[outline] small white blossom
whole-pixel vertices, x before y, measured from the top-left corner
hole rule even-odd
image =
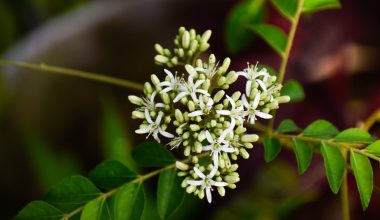
[[[145,107],[145,109],[151,110],[155,110],[157,108],[163,108],[166,106],[162,103],[155,103],[155,101],[154,100],[157,93],[155,90],[151,95],[150,99],[143,97],[143,104]]]
[[[213,168],[207,176],[202,173],[197,167],[194,167],[194,170],[195,174],[202,180],[189,180],[186,182],[190,185],[195,186],[201,186],[201,191],[205,190],[207,199],[210,204],[212,202],[212,198],[211,191],[213,191],[212,186],[223,187],[227,186],[228,184],[225,182],[220,182],[212,180],[217,170]]]
[[[196,102],[198,101],[196,93],[200,93],[206,96],[210,96],[210,95],[207,91],[197,88],[206,80],[197,80],[194,84],[193,80],[193,76],[191,75],[190,75],[187,82],[183,82],[185,83],[179,85],[179,89],[181,92],[174,98],[173,102],[175,103],[179,101],[183,98],[189,95],[190,95],[193,101]]]
[[[281,88],[282,86],[279,84],[275,85],[271,86],[273,87],[268,88],[268,90],[266,92],[267,94],[270,98],[270,100],[268,101],[272,102],[274,98],[273,95],[273,94],[278,92]]]
[[[183,138],[180,136],[178,137],[174,137],[168,144],[170,147],[171,145],[171,150],[172,150],[179,147],[182,142],[183,142]]]
[[[265,119],[269,119],[272,118],[272,115],[262,112],[260,112],[257,108],[260,101],[260,93],[258,93],[255,97],[251,105],[246,98],[244,94],[242,98],[242,99],[244,107],[248,110],[245,111],[248,116],[248,120],[250,124],[254,124],[258,117]]]
[[[163,116],[163,112],[159,112],[159,113],[155,121],[152,120],[150,116],[149,111],[148,109],[145,109],[145,115],[146,119],[149,124],[145,127],[136,130],[134,131],[138,134],[143,134],[148,133],[147,139],[152,133],[152,135],[156,141],[160,143],[160,138],[159,140],[158,134],[160,134],[168,138],[174,138],[174,135],[168,132],[167,132],[160,127],[160,124]]]
[[[231,110],[217,110],[216,112],[221,115],[223,115],[230,116],[231,122],[231,124],[229,128],[231,130],[235,127],[236,123],[236,119],[238,121],[242,124],[244,121],[245,114],[243,106],[241,105],[237,107],[236,106],[235,102],[232,98],[227,95],[226,96],[226,97],[229,101],[231,106]]]
[[[174,90],[174,91],[178,89],[179,83],[179,79],[178,81],[177,76],[174,76],[169,70],[165,69],[164,68],[165,73],[169,76],[169,81],[164,81],[159,83],[158,86],[162,87],[166,87],[159,93],[166,93],[170,91]]]
[[[255,65],[253,69],[249,67],[249,63],[248,66],[248,67],[242,71],[237,72],[237,75],[246,77],[247,78],[246,87],[246,94],[249,98],[253,80],[254,81],[256,81],[263,90],[266,91],[267,89],[265,85],[265,83],[270,76],[266,69],[264,68],[258,72],[258,69],[257,64]],[[263,76],[263,80],[257,78],[260,76]]]
[[[216,73],[217,72],[217,68],[218,64],[216,64],[215,67],[211,68],[209,67],[211,66],[207,66],[204,68],[200,67],[196,67],[195,69],[196,71],[204,73],[209,79],[212,79]]]
[[[207,103],[205,104],[202,97],[200,98],[199,99],[199,104],[200,110],[197,110],[192,112],[188,114],[189,117],[193,117],[198,116],[205,115],[209,114],[214,103],[212,98],[208,98]]]
[[[206,138],[209,143],[210,144],[203,147],[203,151],[211,151],[211,155],[213,159],[214,165],[216,167],[218,167],[218,162],[219,162],[218,158],[222,151],[223,152],[231,153],[235,151],[235,148],[229,146],[229,143],[226,139],[225,141],[225,137],[229,131],[230,130],[228,130],[224,132],[216,139],[217,138],[214,139],[208,131],[205,132]]]

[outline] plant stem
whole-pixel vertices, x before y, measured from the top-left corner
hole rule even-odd
[[[47,65],[43,64],[33,64],[21,62],[4,60],[0,60],[0,65],[7,66],[13,66],[28,69],[42,71],[48,73],[55,74],[59,74],[73,76],[102,82],[115,85],[121,86],[126,88],[135,90],[139,91],[143,91],[143,86],[142,84],[122,79],[94,73],[87,72],[60,67]]]
[[[378,121],[380,120],[380,109],[377,109],[374,113],[367,118],[364,123],[362,129],[366,131],[369,131],[374,124]]]
[[[349,203],[348,186],[347,173],[347,169],[345,169],[344,172],[343,177],[343,181],[340,193],[341,195],[341,199],[342,219],[345,220],[350,220],[350,212]],[[343,151],[342,149],[343,156],[346,162],[347,160],[347,151],[345,148]]]
[[[278,83],[282,83],[284,79],[289,58],[291,49],[292,47],[299,20],[302,13],[303,4],[304,0],[299,0],[298,3],[295,15],[290,21],[291,22],[291,26],[289,31],[288,38],[284,53],[281,57],[281,62],[278,77]],[[273,129],[274,122],[276,115],[276,111],[273,111],[272,118],[269,122],[268,127],[268,132],[271,132]]]

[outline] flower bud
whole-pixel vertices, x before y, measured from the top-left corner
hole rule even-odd
[[[143,101],[141,98],[134,95],[129,95],[128,98],[130,102],[134,104],[139,106],[142,105]]]
[[[201,40],[202,43],[206,43],[210,38],[212,33],[211,30],[209,30],[205,31],[202,35]]]
[[[189,165],[184,163],[180,161],[176,161],[175,166],[176,164],[176,168],[183,171],[187,171],[189,169]]]
[[[154,46],[155,49],[157,53],[161,54],[162,55],[164,51],[163,47],[159,44],[156,43]]]
[[[145,119],[145,116],[144,112],[138,111],[133,111],[132,114],[132,119]]]
[[[188,64],[186,64],[185,67],[186,71],[190,74],[188,75],[195,76],[197,75],[197,73],[193,66]]]
[[[224,177],[224,181],[228,183],[228,184],[232,184],[236,183],[240,181],[240,178],[235,176],[228,175]]]
[[[178,109],[176,109],[175,112],[175,116],[176,120],[180,123],[182,123],[184,120],[183,116],[180,110]]]
[[[224,96],[225,92],[224,90],[220,90],[214,95],[213,99],[214,103],[216,103],[220,101]]]
[[[279,101],[277,102],[281,104],[282,103],[286,103],[290,101],[291,100],[289,96],[279,96],[281,97],[277,97],[276,100]]]
[[[182,44],[183,48],[187,49],[189,47],[190,43],[190,33],[187,31],[185,31],[182,36]]]
[[[192,124],[191,123],[190,128],[192,131],[196,131],[200,130],[200,126],[196,124]]]
[[[246,142],[256,142],[259,138],[259,136],[255,134],[245,134],[247,135],[243,135],[241,138],[241,141]]]
[[[168,62],[169,60],[166,56],[160,55],[156,55],[154,58],[155,62],[159,64],[164,64]]]
[[[225,84],[226,83],[226,79],[223,75],[222,77],[220,77],[217,83],[218,86],[221,86]]]
[[[238,75],[234,72],[236,71],[231,71],[227,74],[226,78],[226,82],[227,84],[231,84],[235,82],[238,78]]]
[[[162,93],[161,96],[162,99],[165,104],[169,105],[171,101],[169,96],[168,93]]]
[[[240,148],[239,150],[240,154],[244,159],[248,159],[249,158],[249,154],[246,150],[245,148]]]
[[[218,189],[217,190],[220,196],[224,197],[225,195],[225,188],[220,186],[216,188]]]
[[[151,94],[153,91],[151,84],[149,82],[145,82],[147,83],[144,83],[144,90],[145,90],[147,94]]]
[[[186,192],[190,194],[194,192],[196,190],[196,186],[190,185],[186,188]]]
[[[151,80],[153,84],[153,85],[157,86],[160,82],[160,81],[156,75],[155,74],[151,74]]]
[[[203,199],[205,194],[204,195],[204,190],[200,190],[198,193],[198,197],[201,199]]]

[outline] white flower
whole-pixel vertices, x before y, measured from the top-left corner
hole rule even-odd
[[[233,99],[226,95],[226,97],[229,101],[231,106],[231,110],[216,110],[217,113],[221,115],[223,115],[230,116],[231,120],[231,124],[229,128],[230,129],[232,130],[235,126],[236,124],[236,120],[240,122],[242,124],[244,121],[245,114],[243,106],[241,105],[237,107]]]
[[[189,117],[193,117],[202,115],[206,115],[209,114],[214,103],[212,98],[208,98],[207,103],[205,104],[202,97],[200,97],[199,102],[199,104],[200,110],[197,110],[192,112],[188,114]]]
[[[255,97],[251,105],[246,98],[244,94],[242,98],[242,99],[244,107],[248,110],[245,111],[248,116],[248,120],[250,124],[254,124],[258,117],[265,119],[269,119],[272,118],[272,115],[262,112],[260,112],[257,108],[260,101],[260,93],[258,93]]]
[[[161,107],[159,108],[163,108],[166,106],[162,103],[155,103],[154,100],[157,93],[155,90],[151,95],[150,99],[144,98],[146,97],[143,97],[144,103],[143,101],[143,105],[145,105],[145,109],[152,110],[156,110],[154,109]]]
[[[174,76],[169,70],[165,69],[164,68],[165,73],[169,76],[169,81],[164,81],[159,83],[158,86],[162,87],[166,87],[159,93],[166,93],[172,90],[177,90],[177,89],[179,85],[179,79],[178,81],[177,76]]]
[[[213,159],[214,165],[214,167],[218,167],[219,160],[219,156],[222,151],[224,152],[231,153],[235,151],[235,148],[229,146],[229,142],[225,140],[225,137],[229,131],[228,129],[226,133],[226,131],[221,134],[218,139],[214,139],[208,131],[205,132],[206,138],[209,143],[210,144],[203,147],[203,151],[211,151],[211,155]]]
[[[161,121],[163,116],[163,112],[159,112],[159,113],[154,123],[152,119],[151,118],[148,109],[145,109],[145,114],[146,120],[150,124],[142,128],[136,130],[134,131],[138,134],[143,134],[148,133],[147,139],[151,134],[152,134],[155,140],[160,143],[160,140],[158,136],[158,133],[168,138],[174,138],[174,135],[170,133],[163,130],[160,126]]]
[[[183,141],[183,139],[180,135],[179,137],[174,137],[168,144],[170,147],[171,145],[171,150],[175,149],[173,148],[178,148]]]
[[[190,185],[195,186],[201,186],[201,191],[205,190],[207,199],[210,204],[212,200],[211,190],[212,192],[212,189],[213,191],[212,186],[218,186],[223,187],[229,185],[225,182],[219,182],[212,180],[217,170],[213,168],[207,176],[202,173],[197,167],[194,167],[194,170],[195,174],[202,180],[189,180],[186,182]]]
[[[218,64],[216,64],[213,68],[209,68],[212,66],[206,66],[205,64],[205,68],[200,67],[196,67],[195,69],[196,71],[204,73],[209,79],[212,79],[216,73],[217,72],[217,68]]]
[[[184,83],[179,85],[179,89],[181,92],[174,98],[173,102],[175,103],[182,99],[183,98],[188,95],[190,95],[194,102],[197,102],[198,100],[196,94],[196,93],[200,93],[207,96],[210,96],[210,94],[206,91],[202,89],[198,89],[198,87],[206,80],[197,80],[194,84],[193,80],[193,76],[191,74],[188,78],[188,82],[184,82]]]
[[[237,72],[237,75],[246,77],[247,78],[246,89],[246,95],[249,97],[251,89],[252,83],[252,81],[256,81],[263,90],[266,91],[267,89],[265,85],[265,83],[270,76],[266,69],[264,68],[258,72],[258,69],[257,64],[255,65],[253,69],[249,67],[249,63],[248,66],[248,67],[242,71]],[[260,76],[263,76],[263,80],[257,78]]]
[[[272,102],[274,98],[273,95],[274,93],[278,92],[281,88],[282,87],[281,84],[278,84],[274,85],[267,90],[266,92],[269,97],[270,95],[270,100],[268,101]]]

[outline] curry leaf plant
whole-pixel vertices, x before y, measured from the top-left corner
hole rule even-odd
[[[186,188],[186,192],[195,194],[200,198],[206,198],[210,204],[212,200],[212,190],[216,188],[220,196],[224,196],[226,187],[232,189],[236,188],[236,183],[240,180],[236,160],[240,156],[246,160],[249,156],[248,151],[259,138],[257,134],[247,132],[246,124],[255,124],[257,120],[264,120],[272,118],[271,111],[279,108],[279,104],[289,102],[291,97],[285,95],[281,96],[282,85],[277,82],[277,76],[271,76],[265,68],[260,68],[256,65],[248,65],[245,69],[237,71],[229,70],[230,59],[226,58],[220,63],[212,53],[206,60],[197,59],[197,55],[205,51],[209,44],[207,42],[211,34],[210,30],[205,31],[202,35],[198,35],[194,29],[187,30],[182,26],[174,40],[176,47],[174,51],[175,56],[163,58],[163,54],[171,55],[170,51],[157,44],[155,48],[159,54],[155,57],[156,63],[164,67],[164,77],[159,78],[156,74],[151,75],[151,82],[144,83],[144,95],[140,97],[132,95],[127,98],[138,107],[132,112],[132,118],[141,120],[140,128],[134,131],[147,137],[152,136],[158,143],[165,143],[171,150],[178,149],[188,159],[188,163],[177,162],[178,175],[184,178],[181,185]],[[240,77],[246,80],[244,91],[236,91],[229,95],[225,91]],[[166,69],[175,65],[184,66],[177,71]],[[199,154],[208,154],[208,160],[198,160]],[[181,62],[174,62],[180,58]]]

